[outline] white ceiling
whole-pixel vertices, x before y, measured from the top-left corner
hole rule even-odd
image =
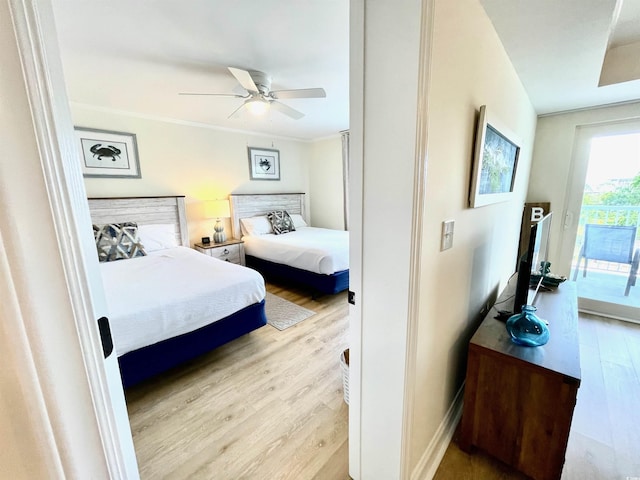
[[[349,0],[157,0],[153,1],[99,0],[53,0],[69,97],[72,102],[113,110],[211,125],[224,128],[302,139],[314,139],[334,135],[348,127],[348,12]],[[492,21],[516,70],[538,113],[542,114],[640,99],[640,79],[600,87],[603,64],[608,46],[615,55],[611,56],[613,81],[640,72],[640,0],[626,0],[622,6],[614,0],[480,0]],[[238,84],[226,66],[265,71],[272,76],[272,90],[323,87],[327,93],[326,99],[290,99],[282,102],[306,114],[301,120],[293,120],[274,110],[265,117],[252,117],[246,110],[240,118],[227,118],[243,101],[235,98],[178,96],[178,92],[238,93]]]
[[[614,82],[640,77],[640,0],[575,0],[480,0],[492,22],[537,112],[543,114],[635,100],[640,99],[640,79],[598,87],[602,77]],[[603,71],[603,65],[608,49],[614,54]]]
[[[348,0],[193,0],[185,1],[167,0],[145,1],[113,0],[53,0],[53,4],[68,93],[71,102],[122,111],[212,125],[225,128],[303,139],[323,138],[348,128]],[[265,117],[254,117],[244,110],[240,118],[226,119],[243,101],[235,98],[178,96],[178,92],[237,93],[238,81],[227,71],[228,66],[265,72],[272,76],[272,90],[323,87],[328,97],[317,99],[290,99],[282,102],[304,113],[304,118],[295,120],[271,110]]]

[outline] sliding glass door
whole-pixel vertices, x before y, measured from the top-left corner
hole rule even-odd
[[[575,240],[564,238],[564,253],[571,256],[571,272],[570,281],[576,282],[581,310],[619,318],[640,321],[640,279],[636,281],[640,254],[640,122],[631,122],[600,126],[592,126],[578,131],[574,161],[574,183],[569,192],[569,206],[564,225],[573,224],[573,229],[566,229],[569,238],[574,231]]]

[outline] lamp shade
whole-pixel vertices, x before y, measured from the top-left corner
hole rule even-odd
[[[226,218],[230,217],[230,209],[228,200],[216,200],[205,202],[205,218]]]

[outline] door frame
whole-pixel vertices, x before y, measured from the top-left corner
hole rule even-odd
[[[111,478],[127,478],[127,459],[117,435],[118,423],[110,399],[97,328],[93,316],[92,293],[88,285],[82,255],[81,233],[68,228],[78,214],[88,217],[88,207],[79,205],[77,200],[86,198],[83,179],[76,160],[72,124],[63,82],[60,58],[57,48],[53,14],[49,0],[8,0],[11,6],[31,109],[49,204],[51,219],[56,231],[56,240],[60,248],[60,262],[64,270],[74,317],[70,319],[78,334],[79,352],[83,359],[86,376],[77,376],[69,381],[88,383],[92,396],[93,416],[87,415],[82,420],[97,425],[102,444],[100,449],[82,446],[83,437],[69,438],[66,452],[55,446],[65,472],[78,472],[86,459],[78,458],[77,451],[89,451],[93,455],[101,455]],[[403,408],[396,426],[402,443],[398,469],[405,478],[409,475],[412,407],[415,339],[410,334],[417,326],[418,288],[415,283],[407,293],[408,310],[405,357],[401,363],[403,367],[402,398],[397,401]],[[419,237],[422,206],[420,201],[424,184],[424,166],[426,151],[426,110],[421,110],[420,129],[415,160],[419,175],[415,177],[411,217],[411,249],[416,255],[407,266],[413,278],[419,270]],[[362,379],[362,335],[357,338],[357,354],[351,370],[355,384],[352,393],[352,416],[357,419],[357,436],[361,439],[363,425],[360,411]],[[73,405],[58,405],[61,412],[49,412],[53,434],[64,430],[63,422],[66,416],[76,414]],[[428,6],[424,11],[429,13],[422,19],[423,34],[431,29],[433,0],[423,0],[418,4]],[[350,444],[350,452],[358,461],[355,472],[359,477],[363,454],[360,444],[353,450]],[[428,85],[428,68],[422,59],[420,66],[420,86]],[[361,200],[350,208],[358,210],[356,217],[360,221],[359,230],[362,234],[363,206]],[[356,315],[350,322],[362,326],[362,302],[359,307],[350,311]],[[366,183],[360,171],[352,180],[360,184],[358,192],[361,196]],[[357,253],[361,265],[363,237],[356,239]],[[430,37],[423,37],[422,54],[430,43]],[[35,330],[28,333],[43,342],[40,331]],[[366,16],[363,7],[360,27],[364,30]],[[13,232],[9,241],[19,242],[18,233]],[[420,98],[420,106],[426,109],[426,95]],[[358,287],[358,299],[366,304],[361,291]],[[364,125],[358,136],[364,136]],[[56,392],[50,392],[54,402]],[[374,444],[375,450],[384,445]],[[96,469],[93,475],[101,475]]]
[[[67,293],[59,302],[66,302],[71,315],[52,315],[57,324],[77,334],[61,345],[48,347],[51,341],[41,324],[51,323],[51,318],[31,318],[23,313],[22,322],[29,344],[41,346],[42,351],[30,350],[36,372],[45,375],[55,357],[66,356],[59,351],[67,349],[66,363],[75,356],[82,358],[82,366],[71,365],[65,375],[57,375],[57,384],[40,383],[40,394],[43,399],[41,414],[55,439],[49,451],[59,459],[61,471],[70,476],[103,475],[102,470],[112,479],[138,479],[138,471],[117,363],[114,355],[105,361],[95,314],[106,309],[97,265],[87,265],[86,258],[93,242],[89,226],[90,220],[83,177],[81,171],[57,43],[53,11],[49,0],[8,0],[33,128],[29,137],[35,140],[42,178],[42,186],[22,177],[17,178],[18,187],[40,193],[48,199],[47,204],[40,206],[55,231],[55,237],[47,239],[58,254],[48,260],[59,265],[60,276]],[[41,299],[31,293],[31,284],[17,286],[16,299],[22,303],[23,311],[38,310]],[[17,244],[24,243],[24,233],[3,228],[3,242]],[[14,271],[32,268],[20,255],[10,258]],[[60,390],[77,389],[78,403],[65,402]],[[82,434],[74,430],[76,423],[85,428]],[[88,401],[79,408],[84,390]],[[114,370],[118,381],[114,381]]]
[[[569,180],[565,200],[565,210],[563,230],[559,246],[559,262],[562,269],[568,271],[572,275],[573,271],[571,267],[575,246],[590,153],[590,140],[595,137],[636,133],[640,133],[640,117],[614,120],[576,126],[573,151],[569,174]],[[640,309],[633,307],[578,297],[578,304],[579,311],[638,323],[637,319]]]

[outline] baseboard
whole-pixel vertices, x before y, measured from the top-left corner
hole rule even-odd
[[[432,479],[454,435],[457,426],[462,414],[464,382],[457,393],[444,418],[428,446],[412,473],[410,479],[413,480],[428,480]]]
[[[640,321],[634,318],[631,318],[627,315],[619,315],[607,313],[603,313],[597,309],[591,309],[588,307],[581,307],[579,303],[578,310],[579,313],[584,313],[606,318],[609,318],[636,324],[640,324]]]

